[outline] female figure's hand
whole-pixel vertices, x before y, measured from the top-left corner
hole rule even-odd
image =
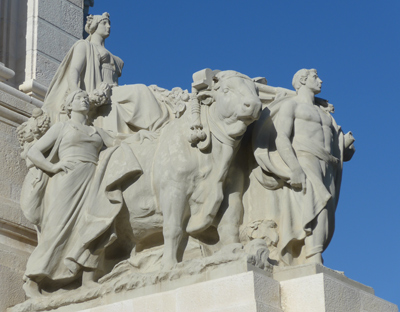
[[[63,171],[67,174],[69,170],[73,170],[75,167],[76,163],[72,161],[60,161],[52,166],[51,171],[51,173],[55,174],[61,171]]]

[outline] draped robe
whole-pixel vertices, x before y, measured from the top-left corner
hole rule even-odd
[[[280,261],[287,265],[301,264],[306,253],[311,253],[316,251],[301,251],[305,237],[312,234],[311,224],[323,209],[328,209],[329,221],[329,230],[325,245],[320,247],[322,252],[327,246],[332,237],[334,229],[334,215],[338,201],[342,174],[344,146],[344,136],[342,131],[331,116],[333,139],[330,152],[304,138],[299,137],[291,138],[293,149],[298,156],[298,160],[306,176],[306,193],[294,191],[290,185],[290,179],[291,171],[281,157],[276,147],[276,142],[277,133],[274,124],[282,104],[288,98],[284,98],[273,102],[263,110],[261,117],[254,126],[252,137],[252,143],[256,165],[250,177],[250,185],[244,200],[245,210],[245,218],[248,222],[263,218],[273,220],[278,224],[279,240],[277,247]],[[262,201],[251,199],[262,196]],[[325,109],[318,106],[318,109]]]

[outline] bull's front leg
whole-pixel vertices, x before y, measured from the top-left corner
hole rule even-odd
[[[163,213],[163,227],[164,247],[164,251],[161,263],[162,270],[171,270],[177,262],[177,254],[183,235],[183,228],[184,222],[187,222],[188,209],[186,209],[187,203],[185,192],[181,191],[185,188],[169,186],[161,190],[160,202],[160,206]]]

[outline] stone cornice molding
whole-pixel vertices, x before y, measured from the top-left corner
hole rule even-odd
[[[4,83],[0,82],[0,94],[3,94],[0,98],[0,116],[17,124],[20,124],[26,121],[31,115],[32,106],[40,108],[43,104],[42,102]]]
[[[12,78],[15,76],[15,72],[12,70],[8,68],[2,63],[0,61],[0,82],[2,82]]]
[[[19,86],[19,90],[38,100],[43,101],[45,97],[47,91],[47,87],[39,83],[34,79],[31,79],[24,82],[24,83]]]
[[[33,246],[37,246],[37,236],[36,231],[10,221],[0,218],[0,234],[6,235],[6,236],[14,238],[21,242],[23,242]]]
[[[3,91],[21,100],[34,105],[35,106],[39,108],[41,108],[43,104],[43,102],[34,98],[33,98],[26,94],[14,88],[3,83],[0,83],[0,91]],[[1,103],[2,103],[1,99],[0,102]]]

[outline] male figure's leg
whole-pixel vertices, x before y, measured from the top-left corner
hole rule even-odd
[[[328,211],[325,207],[317,216],[310,225],[312,230],[311,234],[305,238],[306,263],[316,263],[323,264],[322,253],[324,250],[324,246],[328,238],[329,234],[329,226]]]

